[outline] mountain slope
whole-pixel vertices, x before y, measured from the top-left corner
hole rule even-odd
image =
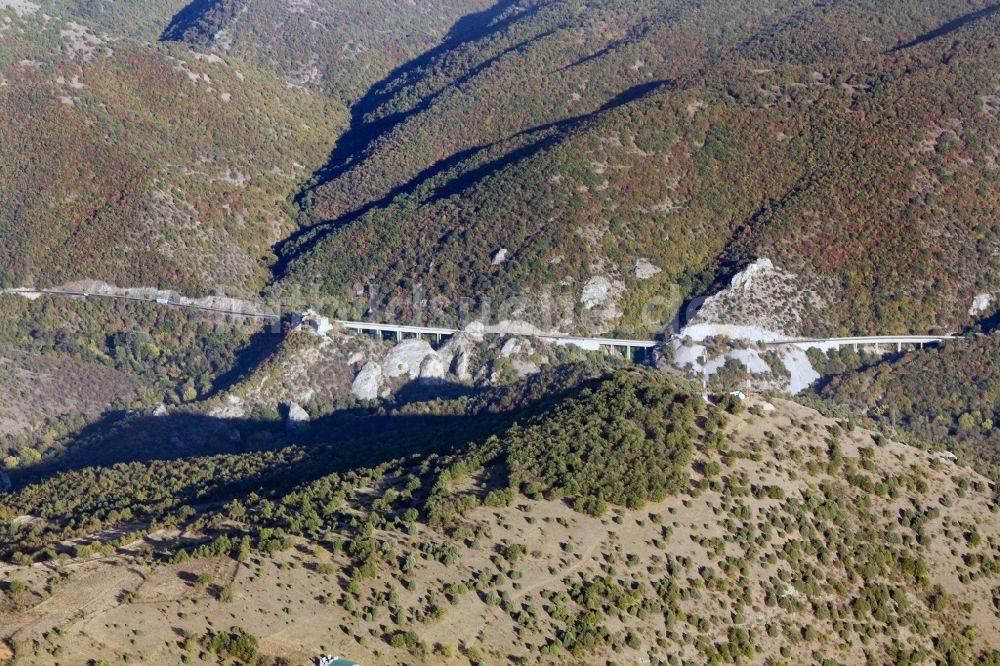
[[[996,479],[1000,468],[1000,336],[993,334],[963,343],[924,350],[858,368],[842,365],[828,369],[832,377],[820,389],[819,394],[830,403],[852,406],[883,425],[893,427],[927,441],[942,443],[961,454],[986,475]]]
[[[56,11],[89,26],[96,32],[146,41],[156,41],[169,21],[188,4],[187,0],[42,0],[38,3],[47,11]]]
[[[180,41],[240,59],[267,65],[299,85],[325,91],[341,101],[353,102],[371,85],[380,80],[398,66],[437,46],[442,40],[461,35],[463,18],[482,10],[488,15],[489,3],[484,0],[434,0],[430,2],[400,2],[389,0],[314,0],[307,2],[275,2],[268,0],[212,0],[193,2],[175,16],[163,31],[162,39]]]
[[[426,300],[440,320],[455,324],[469,304],[482,319],[527,319],[544,327],[650,335],[659,331],[682,301],[702,294],[757,257],[766,256],[823,295],[825,306],[801,333],[952,331],[968,324],[967,302],[997,285],[997,197],[996,28],[1000,15],[986,2],[878,3],[738,2],[504,2],[488,7],[451,4],[414,5],[404,14],[357,4],[194,3],[178,14],[166,37],[222,53],[232,37],[228,61],[172,43],[154,46],[119,35],[144,36],[168,11],[139,1],[118,5],[67,1],[52,6],[75,17],[46,23],[39,14],[7,12],[17,28],[4,30],[4,146],[2,284],[54,284],[78,277],[250,295],[272,281],[276,297],[314,288],[331,313],[367,289],[377,318],[407,318]],[[268,69],[289,75],[315,54],[326,83],[292,88]],[[377,22],[358,60],[328,31]],[[342,106],[314,88],[353,101],[348,128]],[[90,17],[101,27],[87,30],[78,17]],[[354,91],[328,89],[333,80]]]
[[[664,2],[633,8],[599,4],[575,14],[567,3],[521,5],[482,29],[485,34],[373,90],[316,186],[302,200],[309,228],[281,245],[278,271],[287,285],[320,283],[336,297],[367,281],[382,300],[412,300],[413,286],[449,300],[490,298],[494,305],[516,294],[554,292],[577,309],[583,287],[594,277],[620,284],[622,320],[580,323],[580,328],[637,331],[645,302],[677,282],[686,297],[762,254],[808,279],[832,283],[824,316],[810,331],[892,332],[952,329],[969,321],[964,311],[977,291],[995,286],[997,137],[1000,127],[994,110],[997,14],[958,2],[913,8],[909,3],[839,3],[833,7],[783,3],[764,17],[754,5],[726,5],[725,12],[747,12],[737,29],[721,19],[722,8]],[[648,282],[633,273],[641,259],[664,271]],[[862,34],[856,18],[868,12],[878,16]],[[513,259],[500,267],[491,263],[500,247]],[[811,52],[797,44],[823,43]]]
[[[161,461],[69,472],[4,497],[2,526],[23,551],[45,560],[61,549],[75,575],[44,585],[48,569],[7,564],[0,571],[7,591],[0,600],[3,634],[24,664],[88,654],[124,659],[141,654],[162,663],[181,663],[199,651],[230,658],[307,660],[324,650],[379,663],[439,663],[459,652],[475,663],[511,659],[541,663],[607,660],[667,662],[672,654],[694,662],[756,660],[856,663],[935,659],[965,662],[996,657],[995,589],[998,526],[994,491],[984,479],[935,454],[899,445],[790,403],[752,404],[750,411],[705,405],[697,393],[654,372],[623,371],[521,412],[517,424],[495,420],[468,445],[438,441],[440,430],[368,432],[368,446],[350,455],[367,456],[380,449],[385,438],[410,444],[376,466],[346,463],[345,440],[276,452]],[[663,458],[656,467],[643,464],[650,451]],[[45,550],[45,542],[77,536]]]
[[[152,304],[95,299],[84,303],[70,299],[29,301],[18,297],[0,298],[0,457],[7,472],[53,456],[91,424],[105,420],[111,423],[133,409],[152,411],[159,405],[174,406],[203,398],[226,384],[226,374],[255,359],[258,350],[279,337],[262,331],[258,324],[225,322],[203,315],[180,312]]]
[[[266,279],[270,247],[290,226],[284,202],[325,152],[324,143],[344,120],[343,109],[317,95],[289,91],[279,79],[241,63],[230,64],[176,47],[156,47],[96,32],[70,19],[46,18],[40,12],[12,17],[0,37],[0,163],[4,176],[0,185],[0,285],[51,285],[78,278],[98,278],[128,286],[168,286],[202,294],[212,289],[241,293],[259,290]]]

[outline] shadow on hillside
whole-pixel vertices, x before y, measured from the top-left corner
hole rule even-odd
[[[223,501],[250,492],[285,490],[326,475],[377,466],[393,460],[411,459],[417,464],[429,455],[450,453],[503,432],[512,425],[549,410],[559,402],[599,383],[604,374],[582,364],[547,375],[537,375],[518,383],[494,388],[474,388],[448,382],[427,383],[416,380],[397,391],[394,401],[380,406],[344,409],[316,419],[298,429],[288,429],[284,421],[259,418],[227,418],[181,412],[159,416],[116,412],[79,432],[69,443],[62,455],[10,472],[15,489],[40,481],[55,474],[76,469],[158,461],[195,460],[231,454],[235,459],[219,467],[228,471],[206,495],[188,486],[178,492],[192,494],[179,499],[192,505]],[[272,460],[254,463],[238,456],[263,452],[277,452],[295,445],[294,455],[276,455]],[[468,397],[467,401],[442,406],[437,400],[451,400]]]
[[[447,453],[476,439],[486,422],[497,419],[480,420],[464,416],[383,416],[360,419],[348,414],[338,414],[318,421],[301,431],[290,433],[276,423],[241,419],[222,419],[198,415],[132,418],[117,424],[113,433],[96,432],[101,426],[96,426],[62,457],[11,474],[15,489],[39,482],[57,473],[90,467],[110,467],[121,464],[204,459],[212,456],[233,455],[233,460],[217,467],[225,472],[206,488],[182,483],[176,490],[180,502],[190,505],[222,502],[252,492],[286,492],[297,486],[331,474],[376,467],[390,461]],[[301,446],[301,453],[255,462],[241,459],[241,455],[278,451],[293,444]],[[240,432],[240,440],[229,438],[233,432]],[[155,485],[159,480],[151,478],[149,483]]]
[[[226,3],[221,0],[193,0],[176,14],[172,18],[160,37],[160,41],[178,41],[184,38],[186,32],[193,27],[197,27],[198,19],[218,6],[227,7],[233,3]]]
[[[382,408],[360,407],[341,410],[296,427],[286,424],[287,408],[277,420],[252,416],[248,418],[225,418],[196,413],[178,412],[160,416],[122,412],[111,413],[77,433],[69,442],[61,455],[11,472],[12,482],[18,487],[60,472],[88,467],[105,467],[123,463],[162,461],[278,450],[293,445],[303,446],[308,460],[321,450],[324,463],[317,468],[325,473],[356,467],[365,467],[417,453],[424,454],[463,444],[492,428],[506,417],[494,414],[479,416],[398,413],[399,408],[409,403],[472,396],[482,391],[467,386],[444,382],[431,384],[415,381],[401,388],[396,395],[395,402]]]
[[[982,333],[989,335],[1000,332],[1000,310],[994,313],[994,314],[980,322],[980,325]]]
[[[908,49],[946,35],[974,22],[1000,12],[1000,4],[994,4],[977,11],[966,14],[956,18],[927,33],[922,34],[910,41],[896,46],[889,52],[896,52]]]
[[[426,67],[443,54],[475,41],[498,33],[534,12],[534,9],[497,21],[502,14],[515,5],[517,0],[502,0],[489,9],[466,16],[455,23],[441,44],[396,68],[380,81],[372,86],[364,96],[351,107],[351,120],[347,131],[341,136],[324,166],[314,174],[311,187],[298,195],[299,202],[312,189],[339,176],[352,166],[377,137],[389,131],[417,111],[402,112],[370,121],[366,117],[392,98],[400,88],[406,85],[414,74]],[[425,99],[419,104],[425,108],[428,104]]]
[[[436,178],[460,167],[463,163],[509,143],[522,145],[476,167],[460,173],[442,183],[428,193],[424,203],[431,204],[439,200],[458,194],[479,182],[554,145],[566,135],[600,115],[632,102],[661,89],[670,88],[676,85],[674,81],[660,80],[636,85],[624,91],[591,112],[524,130],[497,142],[475,146],[457,153],[426,168],[405,184],[395,187],[379,200],[367,204],[354,211],[332,220],[321,222],[292,234],[274,247],[278,258],[272,269],[274,279],[278,280],[285,276],[291,264],[306,254],[329,234],[357,220],[373,210],[384,208],[399,197],[415,194]]]
[[[228,390],[247,377],[265,361],[276,353],[286,337],[284,333],[283,323],[276,326],[268,324],[263,326],[251,336],[248,342],[237,351],[232,367],[218,376],[213,380],[212,391],[202,398],[212,398],[223,392]]]

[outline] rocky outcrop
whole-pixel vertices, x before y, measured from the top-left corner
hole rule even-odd
[[[625,284],[619,280],[613,280],[602,275],[593,275],[583,286],[580,298],[585,314],[584,330],[594,333],[606,331],[608,324],[621,316],[621,312],[618,306],[618,301],[625,290]]]
[[[771,335],[794,337],[805,335],[804,323],[824,307],[830,296],[831,288],[811,282],[797,275],[777,267],[766,256],[758,259],[733,276],[727,288],[704,300],[691,320],[691,324],[727,325],[735,329],[744,328],[767,332]],[[755,340],[761,336],[747,336]]]
[[[373,361],[368,361],[355,378],[352,384],[351,392],[358,400],[375,400],[380,396],[384,375],[381,365]]]
[[[515,338],[511,338],[506,341],[501,349],[500,353],[503,358],[508,358],[522,352],[522,340]]]
[[[435,382],[443,380],[446,374],[446,367],[441,357],[437,353],[433,353],[426,356],[421,363],[419,374],[419,378],[423,381]]]
[[[989,293],[979,293],[974,298],[968,312],[971,317],[977,317],[987,313],[994,300],[993,295]]]
[[[636,259],[634,270],[635,277],[642,280],[650,279],[656,275],[662,273],[662,269],[652,263],[646,258],[641,257]]]
[[[452,363],[451,370],[454,375],[461,381],[466,382],[472,381],[472,376],[470,368],[471,360],[471,351],[463,349],[456,354]]]
[[[830,288],[822,288],[776,266],[767,258],[761,257],[733,276],[727,288],[704,300],[690,322],[670,344],[673,366],[686,370],[695,377],[711,375],[723,368],[727,361],[738,361],[746,368],[757,385],[786,391],[793,394],[801,392],[820,376],[813,368],[803,348],[791,345],[772,348],[767,356],[756,346],[762,342],[770,342],[803,336],[803,323],[814,313],[824,306],[831,292]],[[717,344],[707,344],[713,338]]]
[[[612,284],[608,278],[601,276],[592,276],[585,284],[582,290],[580,300],[585,309],[589,310],[605,303],[611,294]]]
[[[407,377],[412,380],[420,378],[429,379],[440,379],[444,377],[444,365],[441,359],[426,340],[415,339],[400,342],[387,353],[384,363],[384,371],[386,376],[392,378]]]
[[[291,431],[304,429],[309,426],[310,418],[309,413],[298,404],[294,403],[289,406],[289,410],[286,422],[286,428]]]
[[[211,416],[219,418],[241,418],[245,416],[246,412],[242,398],[239,396],[230,394],[225,397],[224,402],[211,408],[208,413]]]
[[[477,342],[482,342],[483,338],[482,334],[462,332],[453,336],[437,351],[445,366],[460,382],[471,382],[473,378],[471,368]]]

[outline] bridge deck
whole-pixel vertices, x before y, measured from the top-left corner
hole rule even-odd
[[[394,324],[388,324],[342,320],[335,320],[335,323],[349,330],[378,333],[392,333],[449,336],[455,335],[463,331],[458,329]],[[655,347],[663,343],[655,340],[643,340],[577,336],[556,334],[527,334],[527,336],[563,344],[571,344],[595,346],[614,346],[646,349]],[[507,335],[502,332],[483,332],[482,335]]]
[[[157,303],[167,307],[183,308],[239,317],[276,321],[280,319],[280,315],[270,313],[227,310],[188,302],[180,302],[158,298],[119,294],[65,290],[18,288],[0,289],[0,294],[40,294],[73,298],[95,297]],[[924,344],[960,340],[963,336],[950,335],[903,335],[820,338],[798,338],[762,342],[768,346],[791,345],[811,345],[819,347],[835,345]],[[572,344],[589,349],[598,349],[602,347],[622,347],[632,349],[649,349],[664,345],[663,341],[596,337],[587,337],[559,334],[527,333],[522,335],[561,344]],[[453,328],[377,323],[361,321],[337,320],[334,322],[349,330],[363,332],[447,336],[451,336],[463,332]],[[508,334],[494,331],[481,333],[485,335],[504,335]]]
[[[901,336],[869,336],[822,338],[804,338],[765,342],[764,344],[769,345],[809,344],[822,345],[836,344],[841,345],[854,344],[863,345],[886,344],[908,344],[931,343],[962,339],[959,335],[903,335]]]

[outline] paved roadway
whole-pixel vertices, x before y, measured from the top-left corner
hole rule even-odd
[[[81,291],[19,288],[0,290],[0,294],[8,294],[26,296],[37,294],[43,295],[82,299],[91,298],[101,298],[153,303],[167,307],[179,308],[268,321],[275,321],[280,320],[280,316],[275,314],[232,310],[219,308],[214,308],[193,303],[186,303],[163,298],[133,296],[122,294],[93,293]]]
[[[796,345],[807,347],[811,346],[820,347],[838,347],[847,345],[860,346],[877,346],[884,345],[888,346],[895,345],[899,348],[903,345],[914,345],[935,344],[955,340],[963,339],[962,336],[948,334],[950,335],[910,335],[888,336],[867,336],[824,338],[804,338],[765,342],[769,346]]]
[[[224,309],[160,298],[64,290],[19,288],[0,290],[0,295],[7,294],[26,296],[35,294],[73,298],[104,298],[153,303],[164,306],[267,321],[277,321],[281,319],[280,315],[261,312],[253,312]],[[797,345],[803,347],[814,347],[827,348],[847,345],[864,346],[896,345],[899,350],[904,344],[921,346],[962,339],[956,335],[915,335],[881,336],[866,336],[825,338],[802,338],[764,342],[769,346]],[[665,344],[662,340],[648,340],[574,336],[558,334],[528,333],[517,334],[559,344],[570,344],[589,350],[598,350],[602,348],[621,348],[629,352],[636,350],[648,350]],[[457,334],[461,330],[451,328],[389,324],[336,319],[335,323],[347,330],[383,334],[393,334],[399,339],[406,335],[437,337],[439,339]],[[483,332],[484,335],[503,335],[499,332]]]

